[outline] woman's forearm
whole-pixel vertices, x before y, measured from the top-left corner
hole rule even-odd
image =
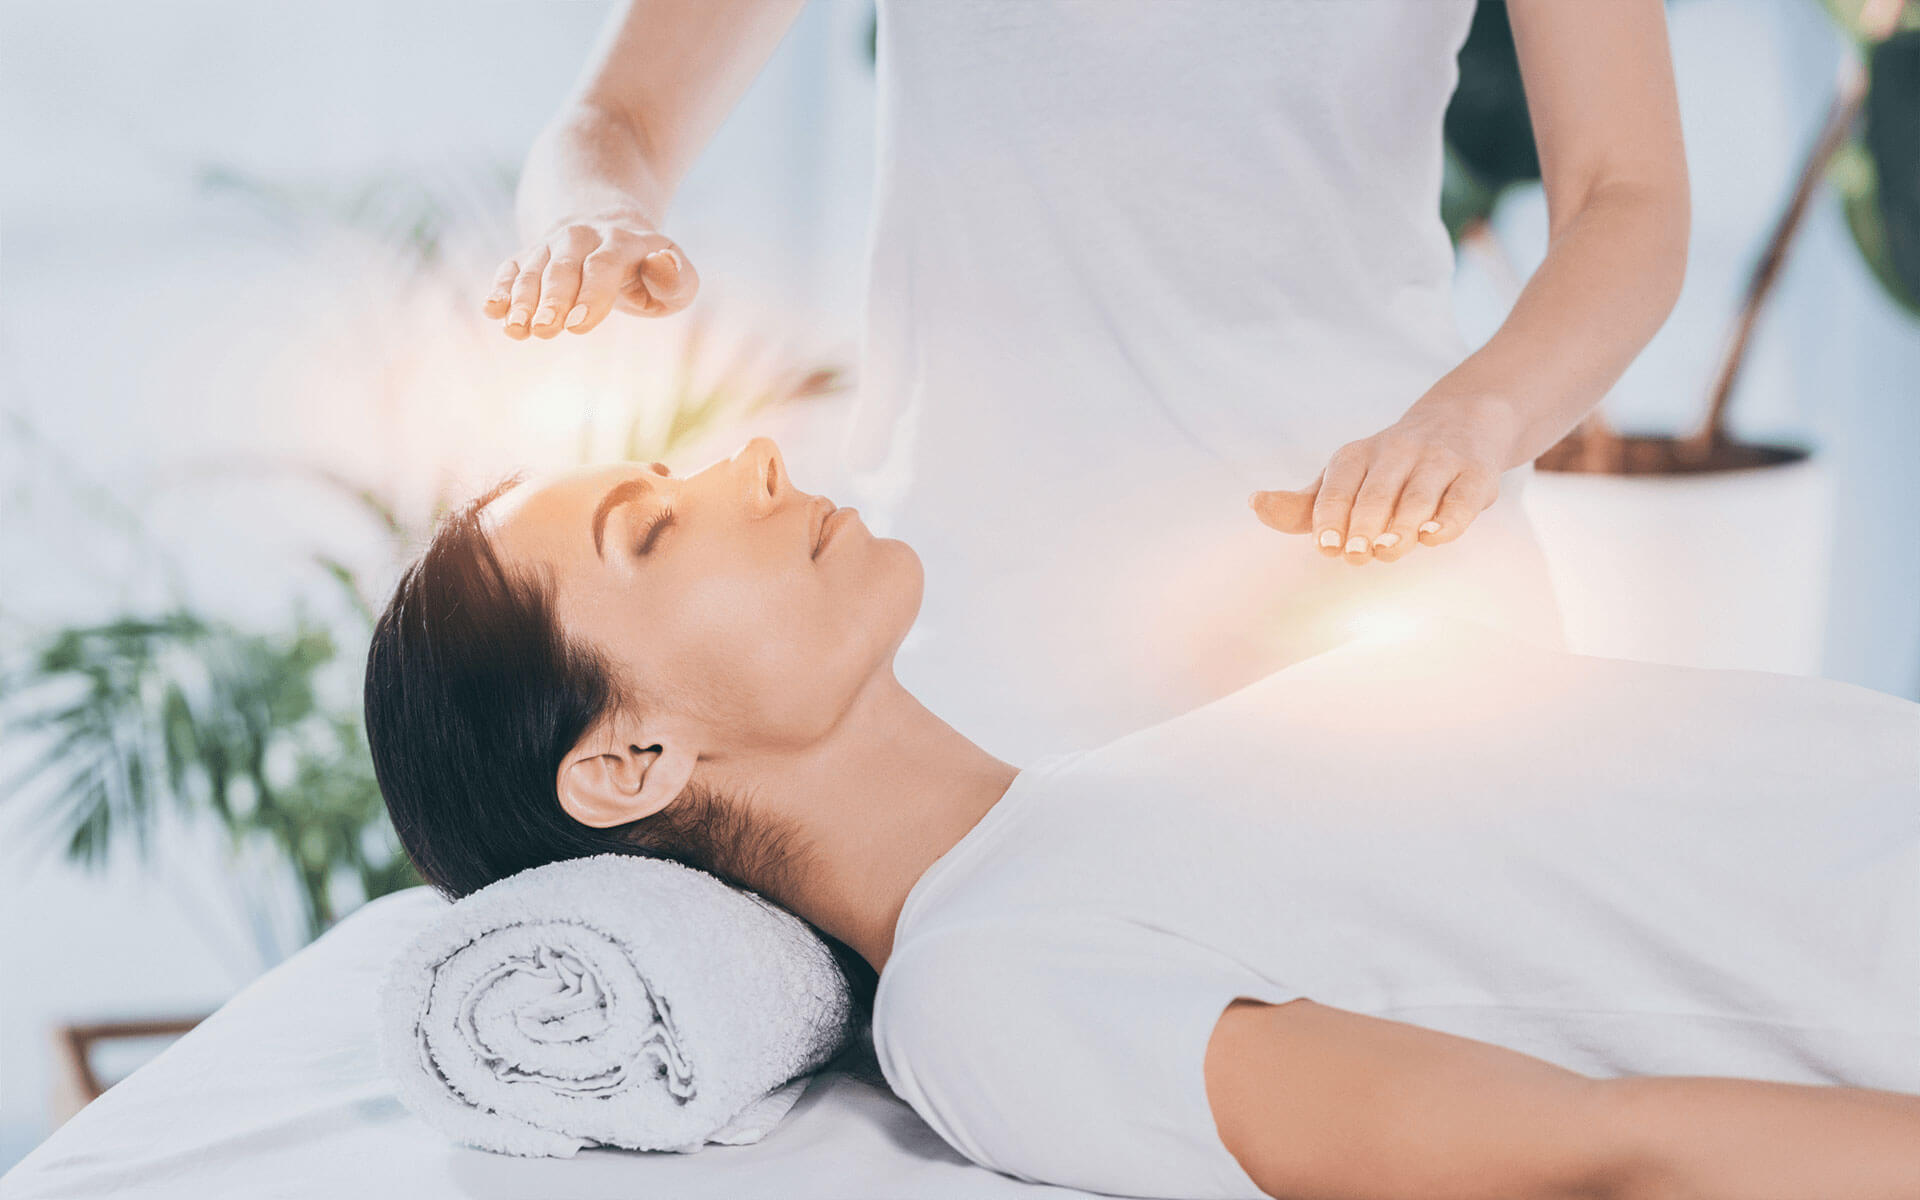
[[[1920,1096],[1861,1088],[1799,1085],[1724,1078],[1647,1076],[1606,1080],[1603,1085],[1613,1092],[1625,1140],[1642,1168],[1625,1200],[1911,1200],[1920,1196]]]
[[[1599,402],[1668,317],[1684,279],[1689,226],[1687,190],[1656,190],[1627,183],[1600,187],[1557,236],[1497,333],[1420,398],[1413,410],[1496,403],[1509,411],[1499,425],[1511,433],[1502,470],[1531,461],[1566,435]]]
[[[682,177],[766,62],[803,6],[803,0],[629,0],[612,18],[571,100],[537,138],[523,170],[516,206],[522,236],[533,241],[557,224],[599,212],[639,210],[657,228]]]

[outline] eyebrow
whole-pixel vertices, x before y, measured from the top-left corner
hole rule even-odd
[[[593,514],[591,526],[596,555],[603,557],[604,524],[611,511],[621,505],[651,494],[654,490],[649,477],[642,475],[625,480],[609,489],[599,501]],[[651,463],[649,468],[664,475],[666,471],[661,463]]]

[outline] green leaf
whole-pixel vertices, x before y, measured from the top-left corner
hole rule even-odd
[[[1874,166],[1883,265],[1875,270],[1895,299],[1911,309],[1920,304],[1920,28],[1897,33],[1874,48],[1869,61],[1869,86],[1864,102],[1863,140]]]
[[[1841,147],[1829,168],[1828,179],[1840,196],[1845,220],[1864,262],[1888,295],[1908,311],[1920,318],[1920,307],[1896,273],[1888,250],[1886,230],[1879,200],[1875,164],[1864,146],[1855,141]]]
[[[1504,3],[1483,0],[1476,7],[1467,36],[1458,55],[1459,80],[1442,122],[1446,141],[1473,178],[1496,195],[1512,185],[1540,180],[1540,165],[1517,54]]]

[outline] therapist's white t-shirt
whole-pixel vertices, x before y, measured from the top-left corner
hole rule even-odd
[[[1323,648],[1367,609],[1449,612],[1564,645],[1549,574],[1520,501],[1532,466],[1508,472],[1498,499],[1459,541],[1358,568],[1261,523],[1245,502],[1252,489],[1308,488],[1339,446],[1382,431],[1470,353],[1452,310],[1453,249],[1440,216],[1444,118],[1475,4],[1466,0],[880,0],[875,193],[858,402],[848,428],[835,501],[858,508],[871,531],[912,545],[925,566],[924,604],[895,661],[899,680],[931,709],[1008,763],[1093,746],[1190,710]]]
[[[1094,749],[1045,757],[1020,772],[1005,795],[909,892],[879,987],[872,1028],[890,1085],[963,1155],[1019,1177],[1130,1196],[1251,1197],[1261,1194],[1219,1141],[1204,1090],[1203,1050],[1222,1009],[1238,995],[1279,1003],[1298,997],[1510,1047],[1589,1075],[1717,1075],[1920,1091],[1920,705],[1836,681],[1605,660],[1538,649],[1469,625],[1431,622],[1402,639],[1355,643],[1288,668],[1198,710]]]

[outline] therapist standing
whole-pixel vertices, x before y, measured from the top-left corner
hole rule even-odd
[[[878,154],[860,394],[845,444],[848,496],[875,534],[905,538],[921,556],[928,579],[921,616],[894,662],[901,683],[990,752],[1012,762],[1093,746],[1201,705],[1376,623],[1436,612],[1482,621],[1550,646],[1563,643],[1552,589],[1520,499],[1533,462],[1596,404],[1669,314],[1683,278],[1690,202],[1662,0],[1509,2],[1550,211],[1548,253],[1497,334],[1471,353],[1451,315],[1452,248],[1439,214],[1444,120],[1474,0],[880,0]],[[534,145],[520,185],[519,218],[530,245],[502,266],[485,307],[515,339],[589,332],[613,311],[665,316],[695,298],[697,271],[662,228],[674,189],[802,7],[799,0],[632,0],[603,41],[576,94]]]

